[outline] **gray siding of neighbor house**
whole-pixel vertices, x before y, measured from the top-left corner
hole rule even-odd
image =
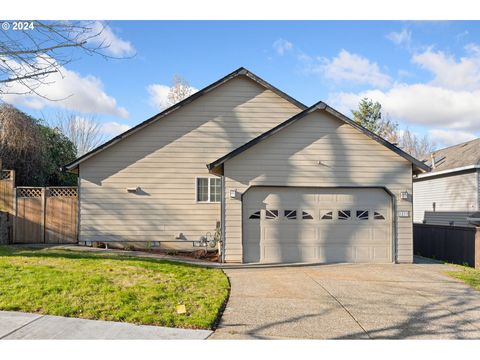
[[[242,245],[242,202],[240,197],[230,199],[229,192],[236,189],[240,193],[244,193],[251,186],[263,185],[268,186],[339,187],[385,187],[394,194],[398,210],[410,210],[410,218],[400,218],[395,213],[395,220],[398,224],[396,238],[397,262],[413,262],[412,221],[412,201],[400,200],[400,192],[405,191],[412,192],[412,164],[399,155],[375,141],[353,127],[321,110],[317,110],[261,142],[232,158],[224,163],[225,187],[226,195],[225,258],[227,262],[243,262]],[[325,165],[318,165],[319,160]]]
[[[218,158],[282,122],[300,111],[298,107],[244,76],[233,79],[159,120],[88,159],[80,164],[80,241],[159,241],[172,240],[181,232],[187,240],[197,240],[208,232],[214,234],[216,222],[220,220],[220,203],[196,203],[196,177],[211,177],[205,165]],[[139,193],[127,193],[126,188],[142,188]]]
[[[450,225],[452,221],[458,226],[468,226],[466,219],[468,215],[479,209],[479,189],[478,185],[479,181],[478,172],[472,172],[446,175],[433,178],[419,179],[414,181],[413,186],[414,210],[414,222],[441,225]],[[435,210],[432,208],[435,201]]]

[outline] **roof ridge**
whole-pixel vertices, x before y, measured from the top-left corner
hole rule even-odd
[[[188,104],[205,94],[237,76],[245,76],[265,88],[270,90],[286,100],[300,108],[302,111],[308,107],[302,103],[261,78],[243,66],[239,68],[204,87],[200,90],[177,103],[146,119],[131,128],[107,141],[94,149],[78,157],[73,161],[67,164],[62,167],[63,170],[70,170],[74,168],[80,163],[106,148],[113,145],[127,136],[160,119],[183,106]]]
[[[383,138],[362,126],[322,101],[318,101],[318,102],[307,108],[253,139],[212,162],[205,165],[211,170],[221,165],[226,161],[253,146],[259,142],[275,134],[296,121],[316,110],[323,110],[353,127],[362,132],[367,136],[396,153],[418,167],[420,169],[427,171],[432,170],[429,166]]]
[[[455,147],[459,146],[472,142],[479,140],[480,140],[480,138],[476,138],[471,140],[470,140],[459,143],[454,145],[450,145],[450,146],[435,150],[430,153],[430,155],[437,152],[449,149]]]

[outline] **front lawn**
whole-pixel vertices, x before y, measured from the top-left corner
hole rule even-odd
[[[228,295],[229,283],[224,273],[220,270],[162,260],[129,257],[114,255],[50,249],[36,250],[28,250],[5,246],[0,246],[0,310],[20,311],[61,316],[129,322],[140,324],[192,328],[211,328],[223,303]],[[186,314],[177,314],[177,305],[186,305]]]
[[[480,271],[469,267],[462,267],[462,270],[454,271],[450,271],[446,274],[454,278],[464,281],[464,282],[472,287],[477,290],[480,290]]]

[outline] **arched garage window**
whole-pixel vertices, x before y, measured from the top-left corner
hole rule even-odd
[[[253,213],[249,216],[249,219],[260,219],[260,211],[260,210]]]
[[[265,217],[265,219],[269,220],[273,219],[277,219],[278,217],[278,210],[266,210]]]
[[[287,219],[292,220],[296,220],[297,218],[297,211],[295,210],[284,210],[284,217]]]
[[[306,211],[302,211],[302,219],[307,220],[312,220],[313,218],[313,217],[310,213]]]
[[[369,215],[369,211],[367,210],[357,210],[356,213],[356,218],[359,220],[368,220]]]
[[[321,219],[324,220],[332,220],[333,218],[333,211],[322,211],[321,214]]]
[[[341,220],[349,220],[351,217],[351,211],[349,210],[339,210],[338,213],[338,219]]]

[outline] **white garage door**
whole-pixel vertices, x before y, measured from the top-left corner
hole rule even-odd
[[[243,199],[243,244],[244,262],[282,263],[293,262],[392,262],[392,239],[391,198],[383,189],[334,189],[271,187],[255,187],[248,190]]]

